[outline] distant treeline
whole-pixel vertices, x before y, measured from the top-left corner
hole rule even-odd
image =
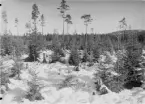
[[[129,45],[137,45],[138,49],[140,46],[142,49],[145,44],[145,31],[133,30],[128,30],[124,31],[119,31],[111,33],[105,34],[82,34],[66,35],[50,34],[44,35],[37,33],[33,33],[21,36],[5,35],[1,36],[1,48],[2,52],[0,53],[9,54],[14,53],[14,49],[16,53],[29,52],[28,48],[30,43],[35,45],[37,44],[39,48],[38,50],[43,49],[51,49],[55,46],[53,45],[57,45],[61,48],[65,49],[69,49],[69,50],[75,47],[80,50],[85,50],[85,49],[89,52],[92,50],[96,49],[100,52],[105,51],[109,51],[121,49],[126,47]]]
[[[75,43],[77,45],[78,49],[82,49],[86,48],[85,45],[87,42],[88,48],[92,48],[93,45],[98,46],[98,45],[102,46],[102,49],[104,46],[104,49],[108,49],[110,47],[114,48],[116,51],[119,47],[120,50],[122,46],[127,46],[127,44],[131,44],[135,45],[136,44],[140,44],[144,46],[145,42],[145,31],[131,30],[127,30],[125,31],[119,31],[111,33],[105,34],[91,34],[85,35],[87,34],[82,34],[66,35],[48,34],[44,36],[46,40],[47,41],[51,41],[57,37],[57,38],[61,44],[63,47],[63,45],[66,46],[67,49],[71,49],[73,44]]]

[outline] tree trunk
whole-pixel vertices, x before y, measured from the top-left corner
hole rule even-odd
[[[5,30],[4,34],[7,34],[7,23],[6,23],[5,27],[6,25]]]
[[[43,63],[47,63],[46,58],[46,56],[44,52],[43,54]]]
[[[43,25],[42,27],[42,36],[43,34]]]
[[[35,25],[35,34],[37,31],[36,22]]]
[[[63,34],[62,38],[63,44],[62,42],[63,46],[61,47],[65,48],[63,42],[64,44],[64,25],[65,21],[63,16]]]
[[[27,30],[29,31],[29,36],[31,32],[31,29]]]
[[[64,34],[64,16],[63,18],[63,36]]]
[[[17,27],[17,35],[19,35],[18,26]]]
[[[36,20],[34,20],[34,32],[37,33],[37,31]]]
[[[67,24],[67,36],[68,34],[68,22]]]
[[[86,25],[86,35],[87,33],[88,25]]]
[[[85,40],[85,44],[87,48],[87,31],[88,25],[86,23],[86,29]]]

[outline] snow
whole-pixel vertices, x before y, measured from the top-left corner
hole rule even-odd
[[[21,57],[21,59],[25,59],[29,56],[27,54],[23,54]]]
[[[41,62],[43,61],[43,58],[45,54],[46,61],[49,62],[51,61],[51,56],[53,53],[54,52],[50,50],[46,50],[44,51],[40,51],[39,54],[40,52],[38,60]]]
[[[78,76],[90,76],[88,77],[93,78],[93,76],[94,72],[87,71],[83,70],[81,70],[78,72]]]
[[[82,82],[91,86],[93,82],[94,73],[100,70],[98,66],[100,65],[96,63],[95,62],[93,66],[87,66],[87,63],[81,63],[79,67],[80,71],[74,71],[75,66],[71,66],[67,64],[63,64],[59,62],[49,64],[49,63],[43,64],[45,63],[33,62],[24,62],[25,65],[28,65],[28,68],[22,70],[20,76],[21,80],[17,80],[12,78],[10,79],[10,83],[8,83],[9,91],[8,91],[4,94],[0,94],[0,96],[4,97],[0,103],[5,104],[145,104],[145,91],[141,88],[135,88],[131,90],[126,90],[126,89],[118,93],[112,92],[108,89],[109,93],[102,95],[92,95],[92,93],[94,89],[90,87],[91,91],[87,91],[83,89],[74,90],[74,89],[70,87],[66,87],[61,89],[57,89],[57,87],[53,85],[57,83],[63,81],[66,77],[67,76],[72,75],[80,82]],[[24,97],[29,88],[28,84],[27,86],[27,81],[31,81],[33,79],[31,73],[30,75],[29,70],[33,70],[36,71],[38,78],[41,83],[41,84],[45,85],[40,91],[41,95],[45,98],[43,100],[37,101],[30,101]],[[105,63],[106,67],[111,67],[113,66],[108,66],[116,62],[116,58],[115,54],[113,54],[107,53],[111,60],[111,64]],[[14,61],[12,60],[5,60],[3,63],[6,69],[13,66]],[[106,55],[102,55],[100,58],[100,62],[105,62]],[[48,56],[52,54],[52,51],[45,51],[44,53],[48,54]],[[117,75],[116,73],[111,70],[110,71],[113,75]],[[104,85],[100,86],[103,87],[107,87]],[[69,57],[67,56],[66,60]]]
[[[31,81],[32,80],[32,76],[29,74],[28,70],[22,70],[20,76],[21,79],[24,80]]]
[[[60,96],[55,87],[49,87],[51,88],[46,88],[41,91],[42,96],[44,97],[46,101],[50,103],[54,103],[57,99],[59,99]]]
[[[14,60],[10,59],[10,60],[5,59],[3,60],[2,61],[2,65],[0,67],[1,70],[6,70],[12,68],[14,63]]]
[[[27,81],[20,80],[8,79],[10,80],[10,84],[8,83],[9,90],[10,88],[11,90],[16,88],[20,88],[25,91],[27,91],[29,87],[28,88]]]
[[[2,103],[3,104],[19,104],[18,101],[19,103],[24,96],[25,94],[25,91],[24,91],[20,88],[15,88],[11,90],[6,93],[3,98]]]

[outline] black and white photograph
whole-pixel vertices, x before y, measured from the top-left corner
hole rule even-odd
[[[145,104],[145,0],[0,0],[0,79],[0,104]]]

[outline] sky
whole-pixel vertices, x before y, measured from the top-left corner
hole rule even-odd
[[[127,24],[131,26],[131,29],[145,29],[145,0],[66,0],[68,5],[70,6],[70,10],[66,13],[71,15],[73,24],[69,26],[69,33],[73,33],[76,31],[79,33],[85,33],[85,26],[82,19],[81,18],[82,15],[86,14],[90,14],[93,18],[93,22],[88,26],[88,32],[91,32],[91,28],[94,28],[94,32],[97,33],[107,33],[119,30],[118,25],[119,27],[119,22],[124,16],[126,19]],[[62,19],[60,15],[60,13],[57,9],[60,5],[61,0],[1,0],[2,5],[1,12],[4,11],[8,12],[7,13],[8,19],[8,28],[13,34],[17,34],[17,30],[14,22],[15,18],[18,18],[19,22],[18,28],[19,32],[20,36],[21,35],[27,32],[26,28],[25,27],[26,22],[30,21],[31,19],[32,6],[35,2],[37,4],[39,8],[40,14],[44,14],[45,20],[46,21],[44,29],[44,33],[53,33],[54,29],[57,29],[59,33],[62,33]],[[5,30],[4,29],[4,25],[2,25],[1,31]],[[65,25],[65,33],[66,31],[66,23]],[[40,27],[38,31],[41,31]],[[1,23],[3,24],[2,20]]]

